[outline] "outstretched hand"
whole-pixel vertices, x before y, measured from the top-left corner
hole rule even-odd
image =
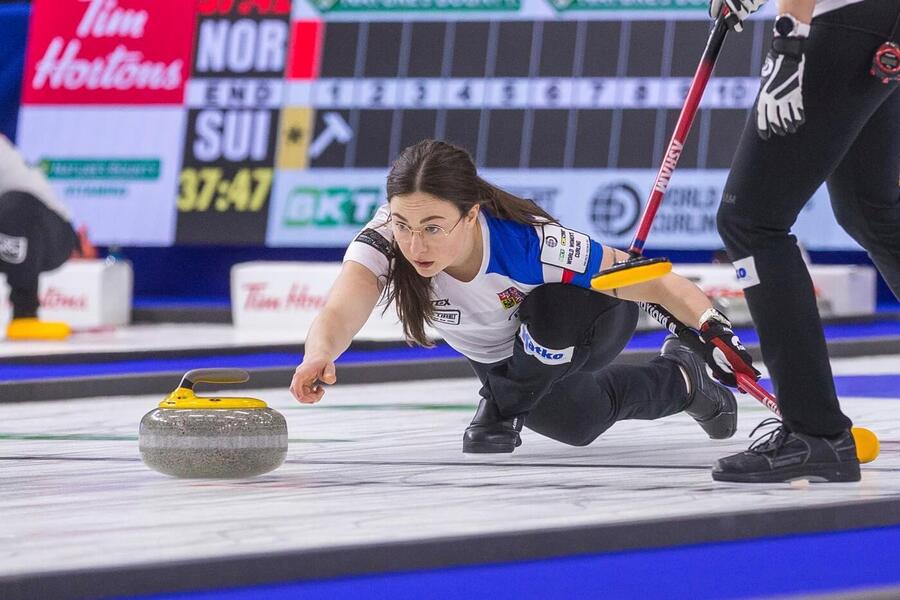
[[[318,402],[323,396],[325,392],[323,384],[334,384],[336,380],[335,366],[333,361],[324,358],[310,357],[305,356],[302,362],[295,370],[290,387],[291,394],[301,403],[310,404]]]

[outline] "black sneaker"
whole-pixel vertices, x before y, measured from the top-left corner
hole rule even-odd
[[[691,391],[688,397],[688,403],[684,411],[695,419],[711,439],[727,439],[735,435],[737,424],[737,402],[732,392],[708,375],[705,363],[702,358],[692,351],[676,336],[670,335],[665,340],[661,350],[661,356],[674,362],[683,368],[687,374],[691,384]]]
[[[521,444],[520,432],[524,422],[524,416],[506,418],[502,417],[493,401],[482,398],[473,420],[464,432],[463,443],[463,453],[510,453]]]
[[[787,431],[779,419],[765,419],[751,434],[763,426],[777,424],[777,428],[756,440],[747,451],[720,459],[713,465],[712,476],[714,480],[721,481],[756,483],[783,482],[804,479],[814,482],[854,482],[860,480],[860,469],[854,439],[849,429],[834,437],[818,437]]]

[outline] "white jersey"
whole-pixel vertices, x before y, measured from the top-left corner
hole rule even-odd
[[[58,200],[55,192],[40,169],[28,166],[16,149],[5,136],[0,135],[0,194],[12,191],[26,192],[34,196],[66,221],[71,221],[70,214],[64,205]]]
[[[816,0],[816,4],[813,15],[814,18],[826,13],[843,7],[852,4],[863,1],[864,0]]]
[[[483,258],[478,274],[469,282],[463,282],[441,272],[432,278],[431,300],[434,306],[434,325],[450,346],[472,360],[481,363],[492,363],[511,357],[515,337],[519,329],[518,306],[531,290],[544,283],[563,282],[590,288],[590,277],[598,271],[603,252],[602,246],[584,234],[553,224],[531,226],[497,218],[482,210],[478,216],[483,242]],[[384,282],[392,259],[392,231],[386,224],[389,214],[389,207],[384,204],[348,247],[344,259],[362,264]]]

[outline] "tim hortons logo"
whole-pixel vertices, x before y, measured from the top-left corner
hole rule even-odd
[[[129,49],[125,44],[118,44],[106,55],[87,57],[82,55],[82,48],[86,40],[116,38],[126,41],[143,39],[149,16],[148,10],[125,9],[118,6],[118,0],[80,0],[86,7],[75,31],[75,38],[66,40],[63,36],[58,35],[52,38],[41,57],[37,62],[31,86],[37,90],[45,88],[72,90],[86,89],[119,90],[145,89],[152,90],[175,90],[182,86],[183,59],[177,59],[166,62],[146,59],[142,51]]]
[[[272,312],[286,310],[302,310],[317,311],[324,307],[326,298],[324,295],[316,295],[310,293],[307,285],[293,284],[286,295],[278,295],[267,291],[268,283],[264,282],[250,282],[242,286],[246,294],[243,305],[244,310]]]
[[[66,294],[64,291],[50,285],[40,297],[40,304],[43,309],[56,309],[83,310],[87,308],[88,302],[86,295],[76,295]]]

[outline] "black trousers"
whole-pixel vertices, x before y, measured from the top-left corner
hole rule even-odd
[[[31,194],[13,191],[0,195],[0,272],[5,273],[10,289],[10,299],[13,309],[13,318],[35,317],[39,306],[38,293],[38,280],[40,273],[58,268],[70,257],[79,242],[71,224]]]
[[[513,356],[506,360],[491,364],[471,363],[482,383],[481,396],[493,400],[504,417],[526,413],[525,427],[563,443],[579,446],[588,445],[616,421],[628,419],[655,419],[680,412],[687,402],[685,383],[677,365],[658,356],[645,365],[610,364],[623,349],[635,330],[639,310],[637,305],[574,286],[563,284],[547,284],[534,289],[522,303],[519,311],[522,327],[515,341]]]
[[[888,38],[900,8],[897,0],[865,0],[814,19],[806,47],[806,64],[802,90],[807,122],[795,133],[762,141],[757,134],[752,110],[736,152],[718,214],[718,229],[733,262],[752,257],[759,283],[748,282],[745,293],[760,340],[763,358],[771,374],[787,428],[812,435],[834,435],[852,425],[840,410],[811,279],[790,230],[803,207],[822,182],[827,182],[835,215],[841,226],[866,249],[895,294],[900,297],[900,90],[897,83],[883,84],[868,73],[875,50]]]

